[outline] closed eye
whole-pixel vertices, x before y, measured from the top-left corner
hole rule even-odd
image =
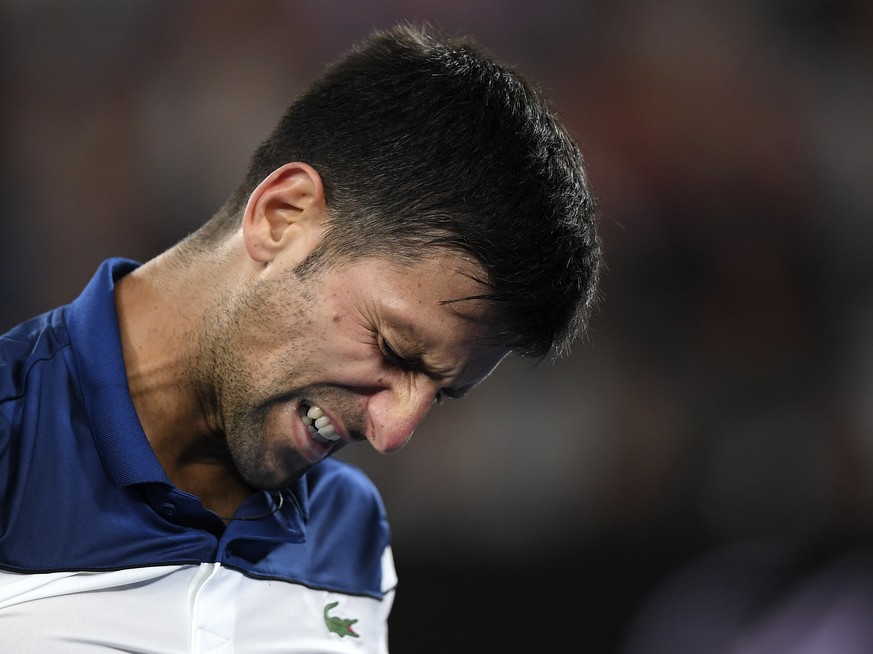
[[[396,353],[392,347],[382,337],[378,337],[378,346],[386,363],[394,367],[401,368],[399,369],[413,371],[418,369],[415,362],[405,359]]]
[[[401,370],[413,372],[420,372],[433,378],[437,376],[428,370],[425,365],[419,360],[413,360],[407,359],[399,355],[383,337],[379,336],[377,340],[379,349],[386,363]],[[466,394],[465,390],[459,390],[449,387],[439,389],[436,393],[434,400],[437,404],[441,404],[447,399],[462,399]]]

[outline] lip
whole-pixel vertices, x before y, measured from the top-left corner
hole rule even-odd
[[[300,418],[300,403],[289,407],[285,415],[288,422],[285,427],[296,452],[307,461],[309,465],[317,464],[329,455],[330,449],[313,438],[305,425]]]

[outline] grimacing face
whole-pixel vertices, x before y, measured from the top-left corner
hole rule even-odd
[[[445,305],[439,302],[481,294],[482,286],[471,279],[477,267],[462,257],[445,250],[405,267],[384,259],[369,258],[319,270],[304,281],[291,269],[271,266],[246,293],[214,312],[201,346],[201,357],[216,393],[216,423],[222,426],[232,461],[246,483],[255,488],[271,489],[285,486],[328,455],[355,441],[368,441],[378,452],[391,453],[404,446],[433,403],[441,397],[461,397],[490,374],[508,350],[482,344],[489,318],[485,301],[464,301]]]

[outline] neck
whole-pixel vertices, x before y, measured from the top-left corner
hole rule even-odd
[[[224,279],[214,271],[216,263],[197,258],[184,260],[174,248],[119,281],[115,292],[123,354],[131,398],[150,444],[171,481],[179,488],[198,496],[206,507],[223,516],[230,516],[252,491],[240,478],[225,446],[223,432],[212,395],[199,378],[196,364],[205,311],[223,289],[213,281]]]

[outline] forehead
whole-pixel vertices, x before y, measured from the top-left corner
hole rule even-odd
[[[483,315],[488,312],[489,302],[475,299],[488,292],[487,286],[481,282],[485,274],[483,268],[467,256],[443,250],[416,258],[397,260],[379,257],[361,260],[361,265],[383,279],[385,285],[403,296],[419,295],[422,302],[434,301],[460,315]]]
[[[370,301],[390,320],[415,337],[424,338],[424,332],[435,326],[462,328],[468,335],[475,334],[476,340],[485,339],[492,330],[495,312],[490,301],[479,298],[488,292],[487,286],[481,282],[485,275],[483,268],[468,256],[449,250],[440,250],[413,260],[401,260],[385,257],[370,257],[358,259],[343,267],[354,281],[349,289],[371,296]]]

